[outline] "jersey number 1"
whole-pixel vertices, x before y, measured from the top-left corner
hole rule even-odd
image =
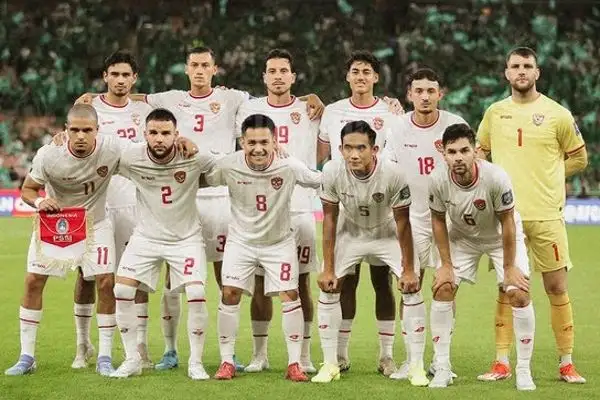
[[[522,147],[523,132],[521,128],[518,128],[517,131],[518,134],[517,139],[517,143],[518,147]]]

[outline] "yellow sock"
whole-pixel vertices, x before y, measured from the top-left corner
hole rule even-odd
[[[495,329],[496,351],[497,352],[496,359],[505,363],[508,363],[513,337],[513,325],[512,308],[507,294],[503,292],[499,292],[496,306],[495,323]]]
[[[558,352],[560,356],[572,354],[574,342],[574,327],[572,309],[568,294],[564,293],[558,295],[548,294],[551,306],[551,322],[555,337]]]

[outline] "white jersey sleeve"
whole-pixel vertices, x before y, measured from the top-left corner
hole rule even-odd
[[[335,204],[339,204],[340,200],[336,187],[336,179],[340,168],[338,163],[329,162],[324,165],[323,170],[322,184],[320,194],[321,200],[326,201],[324,202]]]
[[[145,97],[145,102],[153,108],[167,108],[171,107],[174,103],[182,97],[182,91],[176,90],[171,90],[169,91],[162,92],[151,94],[147,94]]]
[[[447,174],[447,172],[437,172],[429,177],[429,183],[429,198],[428,196],[429,208],[432,210],[440,213],[444,213],[447,211],[443,194],[442,193],[444,186],[443,175]]]
[[[319,189],[322,180],[322,176],[321,172],[309,169],[306,165],[299,160],[290,157],[289,161],[290,168],[293,170],[297,184],[305,188]]]
[[[400,208],[405,208],[411,206],[411,191],[403,172],[400,166],[395,162],[390,162],[390,174],[393,176],[389,179],[391,183],[388,189],[388,193],[390,200],[390,205],[393,209]]]
[[[512,185],[509,175],[502,169],[498,168],[495,172],[496,178],[494,181],[495,185],[493,186],[491,195],[492,195],[494,210],[499,213],[515,208],[515,204]]]

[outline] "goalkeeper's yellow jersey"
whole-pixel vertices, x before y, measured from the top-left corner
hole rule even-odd
[[[478,130],[478,142],[484,151],[491,151],[493,162],[503,167],[508,173],[513,183],[517,209],[524,221],[548,220],[561,219],[565,200],[565,155],[572,154],[586,145],[570,111],[551,99],[541,94],[536,100],[530,103],[522,104],[516,103],[509,97],[493,104],[487,109]]]

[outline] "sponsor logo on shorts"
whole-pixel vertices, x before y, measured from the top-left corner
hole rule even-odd
[[[443,153],[443,144],[441,139],[439,139],[435,141],[434,144],[435,147],[438,152]]]
[[[184,182],[186,178],[186,172],[184,171],[176,171],[174,175],[174,180],[175,178],[176,182],[180,183],[180,184]]]
[[[211,102],[209,106],[211,111],[215,114],[216,114],[220,111],[221,107],[220,103],[216,102]]]
[[[278,190],[282,187],[283,181],[283,180],[281,177],[277,176],[278,177],[274,177],[271,179],[271,183],[272,187],[276,190]]]
[[[136,272],[136,269],[134,268],[123,266],[121,266],[120,269],[134,273]]]
[[[236,276],[226,275],[225,278],[228,279],[237,281],[241,279],[240,278]]]
[[[96,171],[99,176],[103,178],[107,176],[108,174],[108,167],[106,166],[100,166]]]
[[[501,199],[502,205],[506,206],[511,204],[513,201],[513,195],[512,190],[508,190],[508,191],[502,194]]]
[[[384,124],[384,120],[383,119],[379,117],[375,117],[373,120],[373,128],[374,126],[375,130],[379,130],[383,128]]]
[[[373,200],[377,203],[381,203],[384,199],[385,195],[383,193],[379,192],[372,194],[372,196]]]
[[[299,124],[301,119],[301,114],[298,112],[292,112],[290,115],[290,117],[293,123],[295,124]]]
[[[474,206],[479,210],[485,210],[486,206],[486,203],[484,199],[477,199],[473,201]]]
[[[540,126],[543,122],[545,117],[543,114],[535,113],[532,115],[532,119],[533,123],[537,126]]]

